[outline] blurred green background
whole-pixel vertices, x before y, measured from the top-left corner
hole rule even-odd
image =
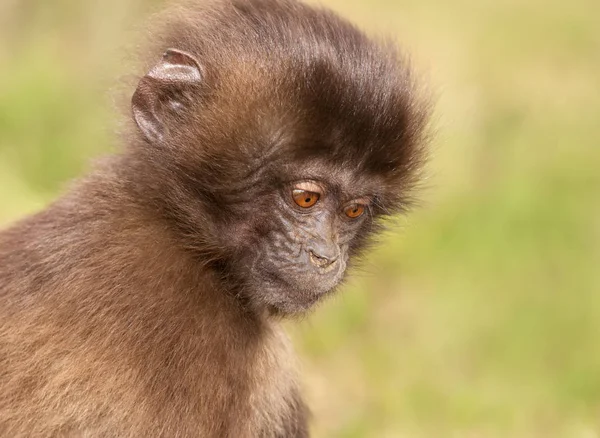
[[[386,236],[361,273],[355,274],[343,293],[300,323],[289,324],[302,359],[306,391],[314,412],[314,432],[316,437],[600,437],[600,2],[596,0],[323,0],[373,34],[394,34],[413,56],[414,63],[439,98],[435,122],[437,132],[421,208]],[[125,43],[147,13],[161,2],[145,0],[0,0],[0,225],[39,209],[61,192],[69,179],[85,171],[90,158],[111,150],[120,118],[114,112],[117,79],[130,73]]]

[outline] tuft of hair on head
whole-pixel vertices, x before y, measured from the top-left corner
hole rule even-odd
[[[399,206],[408,205],[409,188],[419,180],[419,172],[426,157],[431,109],[429,96],[419,84],[408,60],[390,40],[381,41],[367,37],[352,24],[326,9],[309,6],[294,0],[189,0],[177,3],[153,18],[148,45],[142,58],[148,78],[156,77],[157,64],[175,51],[187,57],[176,69],[195,64],[194,78],[164,78],[161,101],[166,127],[174,119],[179,130],[162,139],[166,151],[168,144],[181,146],[192,141],[196,146],[192,157],[210,164],[216,176],[228,183],[230,175],[222,169],[231,163],[235,169],[242,148],[244,159],[273,151],[275,138],[291,137],[313,121],[313,130],[326,129],[331,137],[328,151],[316,151],[325,144],[306,137],[314,146],[304,153],[322,152],[387,176],[386,183],[398,193],[405,193],[394,202]],[[267,140],[260,145],[249,144],[258,133]],[[340,129],[340,121],[352,125],[354,129]],[[343,145],[332,143],[351,139]],[[184,152],[189,159],[190,150]]]

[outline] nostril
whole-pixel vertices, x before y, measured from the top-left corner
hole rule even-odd
[[[311,263],[316,266],[323,268],[328,266],[332,264],[338,259],[338,255],[328,257],[318,254],[311,250],[309,252]]]

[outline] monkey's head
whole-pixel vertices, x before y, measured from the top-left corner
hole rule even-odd
[[[362,251],[384,217],[405,210],[423,158],[424,133],[427,122],[427,105],[419,98],[409,70],[392,45],[372,41],[347,22],[328,11],[315,9],[291,0],[230,0],[200,5],[192,3],[157,18],[163,32],[152,34],[160,43],[152,60],[131,101],[136,128],[135,154],[143,157],[153,171],[152,201],[171,224],[181,243],[230,284],[245,303],[285,315],[305,311],[339,285],[351,261]]]

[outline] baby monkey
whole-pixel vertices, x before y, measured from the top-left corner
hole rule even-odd
[[[423,158],[429,111],[414,82],[409,67],[391,44],[372,40],[334,13],[292,0],[191,1],[158,14],[149,49],[141,61],[147,65],[131,100],[131,119],[119,153],[105,160],[52,205],[0,233],[0,437],[200,437],[258,438],[308,437],[307,410],[300,395],[290,345],[280,326],[281,317],[302,314],[339,287],[347,270],[381,226],[382,219],[407,209]]]

